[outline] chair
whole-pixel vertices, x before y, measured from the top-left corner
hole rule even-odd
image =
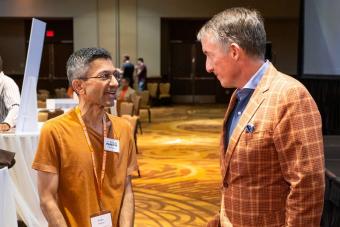
[[[37,102],[38,108],[46,108],[46,102],[41,100],[38,100]]]
[[[131,125],[133,130],[132,132],[134,136],[135,139],[136,149],[137,147],[137,127],[139,119],[139,116],[133,116],[134,111],[134,107],[133,103],[127,102],[120,102],[119,114],[118,116],[119,116],[126,119],[130,122]],[[137,149],[137,153],[138,153],[138,149]]]
[[[55,91],[56,98],[64,98],[68,97],[67,94],[66,89],[64,88],[57,88],[53,91]]]
[[[39,91],[38,89],[38,93],[37,96],[38,100],[43,101],[45,102],[47,98],[48,100],[49,96],[49,91],[44,89],[40,89]]]
[[[61,109],[47,110],[49,109],[42,109],[44,110],[40,110],[39,113],[40,115],[41,113],[41,119],[42,121],[45,117],[45,114],[44,117],[42,113],[47,113],[47,120],[51,119],[60,115],[64,113],[65,112]],[[39,116],[38,114],[38,118],[39,120]]]
[[[142,133],[142,128],[140,120],[140,110],[141,96],[137,95],[133,95],[132,98],[132,102],[134,106],[133,117],[134,115],[137,119],[137,128],[139,128],[141,133]]]
[[[44,122],[48,120],[48,112],[39,112],[38,115],[38,122]]]
[[[139,93],[141,98],[140,106],[140,110],[142,109],[146,109],[148,112],[148,120],[150,124],[151,122],[151,114],[149,102],[150,100],[150,94],[148,90],[144,90],[146,91],[142,91]]]
[[[159,99],[160,101],[164,100],[169,101],[171,100],[170,89],[170,83],[160,83],[159,86]]]
[[[138,118],[136,116],[126,115],[122,115],[121,117],[125,119],[129,122],[131,127],[131,131],[134,136],[134,139],[136,150],[137,155],[139,152],[138,153],[137,138],[137,124]],[[141,176],[140,171],[138,166],[138,174],[140,178]]]
[[[142,97],[136,94],[135,94],[131,96],[131,100],[133,104],[134,108],[133,111],[133,115],[138,116],[139,116],[140,108],[141,98]]]
[[[137,118],[133,116],[127,115],[122,115],[121,117],[127,120],[130,124],[132,133],[134,136],[135,143],[136,147],[136,153],[138,153],[137,142],[137,138],[136,134],[137,128]]]
[[[134,107],[133,103],[129,102],[124,102],[124,101],[122,102],[118,101],[117,104],[118,110],[117,108],[118,116],[127,115],[128,115],[132,116],[134,112]]]
[[[135,94],[132,98],[133,103],[127,102],[120,102],[119,115],[119,116],[129,120],[133,128],[133,134],[135,139],[135,143],[137,140],[137,128],[139,127],[142,134],[142,132],[141,125],[139,117],[139,113],[140,99],[141,101],[140,96],[136,95]],[[137,144],[136,142],[136,146],[137,148]],[[138,154],[138,149],[137,152]]]
[[[157,99],[158,89],[158,83],[147,83],[147,89],[149,92],[151,98],[153,99]]]
[[[44,89],[39,89],[38,92],[40,94],[45,94],[49,95],[50,92],[48,90]]]

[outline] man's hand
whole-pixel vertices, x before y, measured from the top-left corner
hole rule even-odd
[[[5,123],[0,123],[0,132],[2,132],[10,130],[10,128],[11,128],[9,124]]]

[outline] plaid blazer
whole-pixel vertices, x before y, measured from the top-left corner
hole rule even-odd
[[[226,215],[234,227],[282,227],[315,227],[320,226],[320,220],[323,207],[324,191],[324,158],[321,119],[318,109],[313,99],[304,86],[293,78],[277,71],[274,66],[270,65],[256,88],[231,136],[228,146],[225,151],[224,144],[224,129],[222,133],[220,148],[222,183],[222,196],[224,207],[221,208],[221,215]],[[236,98],[234,92],[225,115],[224,126],[235,104]],[[221,226],[229,226],[228,224],[221,222]]]

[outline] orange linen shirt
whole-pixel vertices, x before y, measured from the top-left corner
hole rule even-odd
[[[74,227],[78,226],[85,227],[90,227],[90,216],[95,213],[99,212],[98,198],[97,194],[90,149],[86,141],[85,135],[74,110],[74,109],[69,112],[56,118],[47,121],[41,131],[40,140],[32,168],[41,171],[59,174],[58,199],[59,207],[68,225]],[[120,140],[120,153],[107,152],[106,168],[103,185],[103,194],[102,198],[104,209],[112,212],[112,220],[113,226],[118,226],[120,210],[125,189],[126,177],[136,170],[137,166],[135,145],[128,122],[120,118],[109,115],[112,125],[109,129],[108,137]],[[90,139],[95,151],[95,160],[97,168],[97,174],[100,176],[103,154],[103,136],[88,127],[88,131]]]

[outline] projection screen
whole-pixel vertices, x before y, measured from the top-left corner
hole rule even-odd
[[[306,77],[311,76],[316,77],[339,76],[340,79],[340,0],[304,0],[304,19],[303,42],[303,55],[302,76]]]

